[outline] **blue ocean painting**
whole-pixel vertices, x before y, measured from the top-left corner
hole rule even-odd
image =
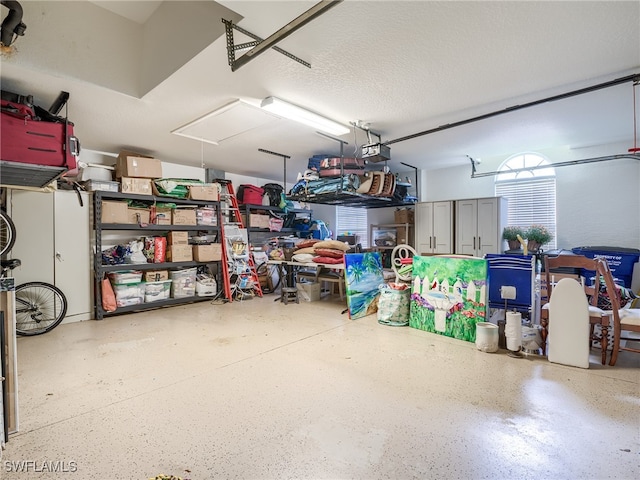
[[[377,312],[377,304],[379,293],[379,285],[384,284],[383,268],[381,258],[379,252],[368,252],[366,253],[345,254],[345,271],[346,293],[349,317],[355,319],[369,315]]]

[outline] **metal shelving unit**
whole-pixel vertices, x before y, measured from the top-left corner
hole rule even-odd
[[[413,247],[415,243],[412,235],[413,223],[396,223],[392,224],[374,224],[370,225],[370,229],[369,236],[371,244],[371,251],[379,251],[385,268],[391,268],[391,259],[390,257],[393,250],[398,244],[398,229],[404,229],[404,238],[408,239],[408,244]],[[375,231],[394,231],[395,233],[392,240],[390,237],[389,240],[382,238],[381,244],[377,244],[374,235]]]
[[[294,228],[283,228],[279,231],[272,231],[267,228],[258,228],[249,226],[249,216],[251,212],[261,210],[263,211],[274,212],[277,216],[284,215],[284,211],[280,207],[251,204],[244,204],[240,206],[242,211],[247,217],[247,222],[248,240],[251,245],[252,242],[251,237],[253,233],[254,237],[259,236],[255,234],[266,234],[271,237],[285,235],[301,233],[301,231]],[[309,222],[311,223],[313,211],[308,209],[287,209],[287,213],[293,213],[297,216],[301,214],[304,215],[304,214],[308,215]],[[264,237],[264,235],[260,235],[260,237]]]
[[[404,238],[408,239],[408,243],[412,246],[415,244],[411,235],[411,230],[415,225],[412,223],[395,223],[393,224],[374,224],[370,225],[369,237],[372,244],[371,248],[379,250],[392,250],[398,244],[397,239],[397,233],[398,229],[404,229],[405,233]],[[392,231],[396,232],[396,236],[393,239],[393,241],[389,240],[390,244],[388,245],[380,245],[374,244],[374,232],[379,230],[386,231]]]
[[[194,261],[182,262],[172,262],[137,264],[102,265],[102,241],[103,231],[111,231],[136,232],[140,234],[176,231],[185,231],[215,233],[219,239],[220,229],[220,201],[180,199],[152,195],[126,194],[116,192],[96,191],[94,195],[94,213],[93,217],[95,250],[94,255],[95,305],[95,318],[99,320],[107,316],[188,303],[211,300],[211,297],[201,297],[197,296],[173,298],[134,305],[119,307],[113,312],[107,312],[102,307],[101,282],[106,273],[127,270],[147,270],[181,268],[220,263],[220,261],[212,262],[198,262]],[[101,223],[102,211],[102,200],[134,200],[147,202],[151,205],[158,202],[167,203],[174,203],[178,205],[209,206],[216,208],[218,225],[214,226],[206,225],[166,225],[150,224],[143,226],[136,224],[119,224]],[[221,285],[219,277],[217,285]]]

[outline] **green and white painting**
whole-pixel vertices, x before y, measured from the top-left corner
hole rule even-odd
[[[413,274],[409,326],[415,328],[475,343],[476,331],[476,323],[486,321],[488,311],[487,304],[487,280],[488,264],[486,260],[472,257],[417,256],[413,258]]]
[[[379,293],[379,285],[384,284],[383,268],[381,258],[379,252],[368,252],[366,253],[345,254],[345,272],[346,294],[349,317],[355,319],[369,315],[377,312],[377,308]]]

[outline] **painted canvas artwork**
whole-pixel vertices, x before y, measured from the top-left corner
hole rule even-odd
[[[409,324],[411,327],[475,343],[476,331],[476,323],[486,321],[488,311],[487,302],[487,280],[488,264],[486,260],[472,257],[417,256],[413,257],[413,274]]]
[[[346,294],[349,317],[355,319],[376,313],[379,293],[379,285],[384,284],[383,268],[381,258],[378,252],[345,254],[345,274]]]

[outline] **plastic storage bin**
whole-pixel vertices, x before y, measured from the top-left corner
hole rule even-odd
[[[109,279],[111,280],[112,284],[116,284],[121,285],[125,284],[140,283],[142,279],[143,272],[141,271],[130,270],[132,271],[126,271],[112,272],[108,274]]]
[[[127,284],[114,284],[113,289],[115,294],[117,307],[122,307],[139,304],[143,303],[144,297],[144,288],[142,283],[129,283]]]
[[[190,269],[175,270],[170,272],[171,282],[171,298],[176,298],[194,296],[195,294],[197,268],[188,268]]]
[[[603,247],[597,246],[595,247],[589,246],[587,247],[576,247],[572,249],[572,252],[578,255],[582,255],[588,258],[603,258],[607,260],[612,276],[616,279],[616,283],[619,283],[625,287],[630,288],[632,279],[634,264],[640,260],[640,250],[629,248]],[[584,276],[589,280],[593,276],[593,272],[585,272]]]
[[[217,289],[217,284],[215,278],[201,276],[199,275],[196,282],[196,296],[215,296]]]
[[[173,280],[166,280],[164,281],[160,281],[148,282],[144,283],[144,302],[146,303],[156,301],[170,299],[170,288]]]

